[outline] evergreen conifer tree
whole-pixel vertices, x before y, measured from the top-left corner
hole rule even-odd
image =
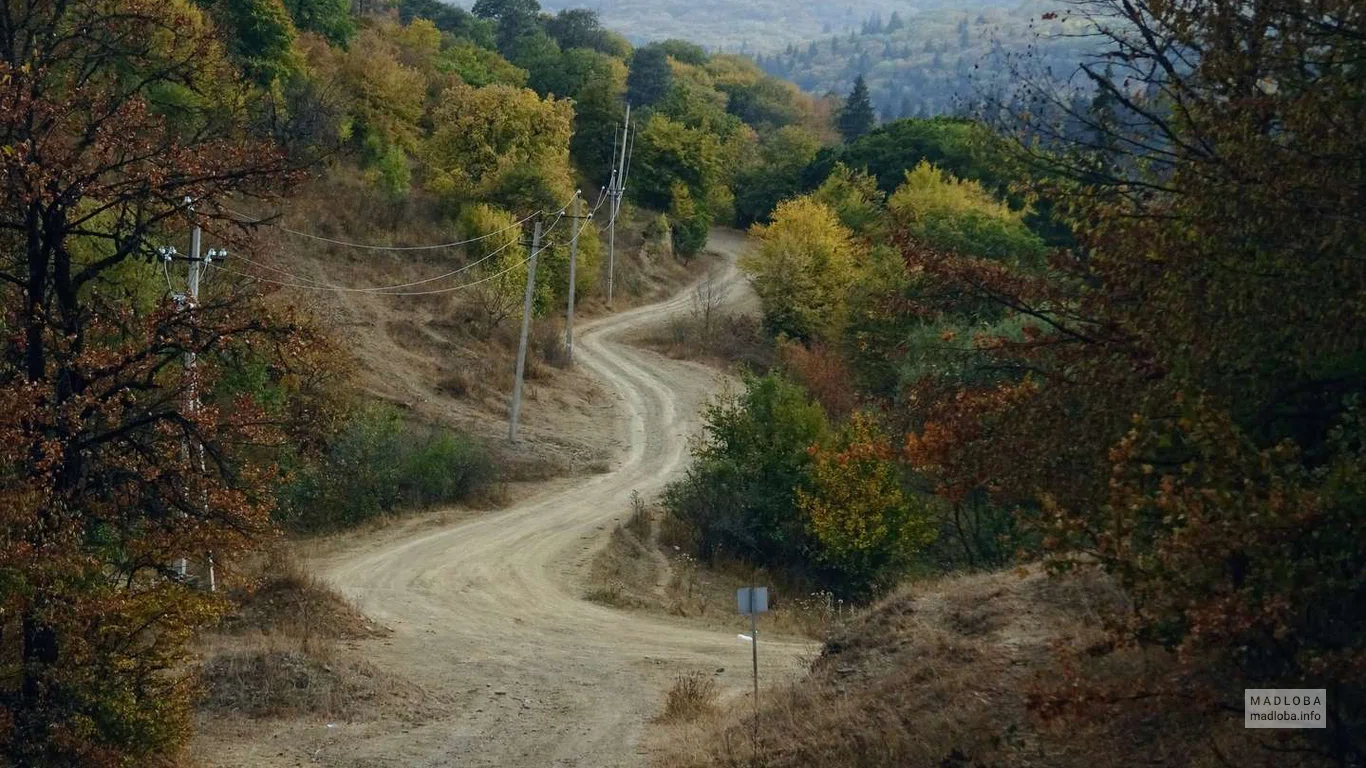
[[[864,77],[859,74],[843,108],[839,111],[837,126],[839,131],[846,142],[852,142],[869,131],[876,122],[875,112],[870,100],[868,88]]]

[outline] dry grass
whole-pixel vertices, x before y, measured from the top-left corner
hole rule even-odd
[[[675,315],[668,322],[649,330],[636,339],[637,343],[674,359],[692,360],[706,363],[725,370],[736,368],[766,370],[772,365],[776,354],[774,344],[762,330],[758,319],[747,314],[720,312],[708,321],[696,312],[687,315]]]
[[[628,609],[642,607],[643,603],[630,595],[622,583],[615,581],[589,588],[584,594],[585,600],[609,607],[621,609]]]
[[[649,541],[652,534],[653,524],[651,512],[637,491],[633,491],[631,497],[632,513],[623,525],[624,529],[633,535],[640,541]]]
[[[249,640],[236,649],[219,652],[204,663],[200,673],[206,695],[201,703],[201,710],[218,714],[231,714],[252,718],[287,718],[322,715],[330,719],[353,719],[373,709],[382,708],[391,700],[406,702],[421,694],[416,688],[390,676],[386,676],[365,661],[338,654],[333,647],[316,643],[304,643],[277,635],[260,635]]]
[[[200,706],[202,713],[214,716],[228,715],[256,719],[324,716],[340,720],[360,718],[377,711],[421,710],[427,698],[418,686],[380,672],[341,643],[386,635],[388,630],[367,619],[355,606],[308,570],[283,547],[249,564],[228,582],[228,593],[240,602],[238,610],[225,619],[219,630],[200,639],[205,660],[199,670],[204,693]]]
[[[651,553],[648,534],[652,524],[647,516],[644,521],[647,535],[644,539],[635,532],[643,524],[631,521],[638,513],[634,510],[630,519],[613,530],[607,545],[594,559],[590,573],[590,587],[585,594],[585,599],[615,608],[648,608],[660,599],[654,586],[662,579],[662,560]]]
[[[1034,569],[956,577],[910,585],[832,635],[806,680],[762,695],[756,752],[750,701],[736,701],[727,713],[661,731],[658,765],[664,768],[700,768],[704,766],[962,768],[1126,768],[1137,765],[1206,767],[1308,765],[1303,756],[1270,749],[1279,736],[1245,731],[1240,715],[1187,694],[1152,696],[1144,691],[1157,680],[1169,681],[1176,666],[1170,655],[1160,651],[1114,648],[1102,624],[1125,609],[1123,599],[1109,581],[1093,573],[1054,578]],[[1060,690],[1072,693],[1070,670],[1108,686],[1120,695],[1088,704],[1081,717],[1042,720],[1028,706],[1029,698]]]
[[[221,628],[225,634],[238,635],[251,634],[275,635],[307,641],[315,639],[358,639],[383,635],[388,631],[368,619],[350,602],[323,581],[310,573],[285,550],[275,550],[262,562],[257,583],[233,590],[230,594],[239,602],[239,609],[225,619]]]
[[[1080,625],[1073,610],[1039,598],[1047,578],[1033,572],[1024,578],[1011,574],[976,576],[909,588],[833,634],[807,680],[763,697],[757,756],[751,741],[752,716],[742,708],[706,733],[676,738],[662,764],[675,768],[709,765],[820,766],[954,766],[955,753],[966,757],[965,766],[1004,746],[1003,735],[1017,731],[1025,719],[1022,691],[1034,669],[1049,657],[1049,647],[1066,625],[1079,639],[1099,630]],[[1092,593],[1078,589],[1073,606],[1095,601]]]
[[[678,675],[666,695],[664,710],[655,720],[661,723],[687,723],[717,712],[720,693],[719,688],[713,676],[702,672],[694,671]]]

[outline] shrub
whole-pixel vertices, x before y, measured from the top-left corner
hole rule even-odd
[[[661,722],[689,722],[716,710],[719,696],[719,690],[714,678],[702,672],[695,671],[679,675],[666,695],[665,708],[657,720]]]
[[[280,492],[276,518],[287,527],[301,531],[331,530],[351,526],[393,511],[427,507],[466,499],[495,479],[495,464],[486,447],[468,435],[444,429],[417,426],[404,422],[394,408],[377,406],[357,410],[331,442],[321,459],[295,470]]]
[[[780,343],[778,349],[780,361],[785,372],[803,385],[821,404],[832,419],[841,420],[857,407],[858,393],[852,385],[853,378],[848,365],[838,353],[828,345],[817,343],[807,346],[795,342],[785,341]]]
[[[799,386],[776,374],[748,379],[743,395],[725,397],[705,409],[705,437],[693,448],[695,462],[684,479],[666,489],[665,504],[670,513],[697,530],[698,555],[709,558],[721,551],[767,564],[802,571],[810,564],[805,556],[809,543],[806,527],[795,513],[794,491],[807,483],[807,472],[811,459],[807,449],[827,433],[825,414]]]
[[[650,511],[638,491],[633,491],[631,496],[632,514],[624,524],[625,529],[642,541],[648,541],[651,533],[652,524]]]
[[[797,490],[797,505],[818,545],[813,555],[826,572],[826,583],[838,584],[845,593],[863,597],[894,585],[911,561],[912,556],[935,539],[936,525],[929,501],[903,491],[891,441],[866,414],[856,414],[829,448],[813,447],[810,488]]]

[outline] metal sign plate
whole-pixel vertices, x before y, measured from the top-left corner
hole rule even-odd
[[[737,604],[740,614],[747,616],[756,613],[763,613],[769,610],[768,587],[745,587],[737,590]]]

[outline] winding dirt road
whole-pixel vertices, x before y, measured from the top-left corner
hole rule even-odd
[[[583,571],[617,519],[627,515],[632,490],[649,499],[687,466],[687,438],[699,429],[698,406],[721,386],[716,371],[627,345],[621,337],[691,309],[691,288],[668,301],[603,318],[581,328],[576,360],[619,397],[618,458],[611,472],[554,483],[516,507],[446,527],[368,543],[329,556],[319,564],[322,573],[372,617],[394,629],[392,636],[363,650],[378,669],[396,673],[451,701],[450,714],[416,725],[371,726],[337,734],[314,759],[325,764],[352,766],[637,766],[648,761],[639,744],[648,720],[659,711],[664,690],[677,672],[694,669],[716,672],[724,688],[742,692],[749,684],[749,646],[732,632],[719,632],[602,607],[583,600]],[[811,644],[765,640],[759,651],[768,680],[794,671]],[[734,261],[744,242],[739,233],[717,232],[711,246],[728,256],[722,281],[734,298],[745,288]]]

